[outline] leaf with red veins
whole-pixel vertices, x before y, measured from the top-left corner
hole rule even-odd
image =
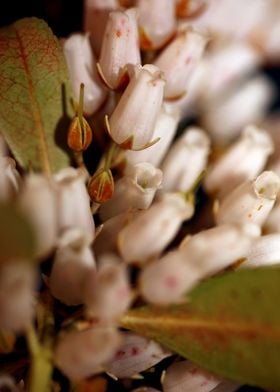
[[[19,164],[25,168],[31,167],[36,170],[43,170],[49,174],[69,165],[69,157],[61,146],[66,145],[66,135],[63,141],[69,119],[68,115],[72,116],[68,95],[69,90],[67,69],[59,42],[45,22],[36,18],[24,18],[7,27],[0,29],[0,129]]]

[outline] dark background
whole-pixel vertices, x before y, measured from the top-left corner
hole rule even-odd
[[[35,16],[44,19],[49,25],[57,37],[65,37],[73,32],[82,30],[83,24],[83,0],[20,0],[6,0],[4,9],[2,4],[0,15],[0,27],[7,25],[23,17]],[[263,72],[270,78],[273,80],[278,92],[272,105],[270,110],[275,111],[280,109],[280,66],[269,66],[263,67]],[[249,387],[242,387],[239,391],[256,392],[262,390]],[[111,386],[110,391],[123,390],[119,384],[119,389],[116,384]]]

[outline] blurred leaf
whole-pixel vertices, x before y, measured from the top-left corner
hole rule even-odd
[[[19,213],[14,206],[7,204],[0,204],[0,263],[14,261],[32,261],[35,254],[35,237],[34,232],[31,226],[24,216]]]
[[[68,155],[61,148],[66,142],[66,134],[69,121],[66,111],[66,107],[68,87],[68,80],[67,71],[61,47],[57,39],[44,21],[36,18],[24,18],[7,27],[0,29],[0,129],[19,164],[26,168],[30,166],[36,170],[43,170],[47,172],[56,171],[68,165],[69,161]]]
[[[239,271],[211,279],[201,284],[190,293],[186,303],[166,308],[158,308],[149,306],[132,310],[122,319],[122,326],[152,339],[201,366],[217,374],[241,383],[255,385],[275,391],[280,391],[280,269],[275,267]]]

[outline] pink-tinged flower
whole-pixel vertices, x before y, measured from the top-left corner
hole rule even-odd
[[[4,201],[8,201],[14,198],[18,194],[21,181],[20,175],[16,168],[16,164],[15,160],[9,157],[0,157],[0,199]]]
[[[57,208],[57,220],[59,232],[61,232],[66,229],[73,228],[78,228],[93,239],[95,234],[95,227],[90,205],[90,201],[85,184],[86,178],[86,173],[81,169],[75,169],[71,167],[63,169],[54,176],[56,182]]]
[[[118,243],[119,251],[123,259],[127,262],[138,262],[143,263],[150,258],[160,254],[178,233],[182,223],[193,215],[194,207],[190,202],[187,202],[181,194],[166,193],[162,197],[147,210],[142,211],[137,214],[130,223],[121,230],[118,237]]]
[[[140,276],[140,291],[145,300],[154,304],[164,306],[179,302],[183,299],[185,294],[197,284],[201,280],[209,276],[222,270],[241,258],[247,256],[253,241],[259,233],[258,227],[250,224],[244,225],[234,224],[215,227],[211,229],[202,231],[190,238],[185,245],[176,250],[169,253],[157,260],[152,262],[145,266]]]
[[[75,101],[79,103],[80,87],[82,82],[84,85],[84,110],[85,114],[90,115],[94,113],[101,105],[104,101],[107,95],[105,88],[102,85],[97,74],[96,67],[96,62],[90,44],[88,35],[77,33],[75,33],[65,40],[63,45],[63,49],[70,76]]]
[[[163,78],[162,73],[157,67],[149,64],[144,66],[135,66],[132,71],[132,76],[128,85],[116,107],[109,119],[107,123],[108,130],[114,142],[124,149],[140,150],[152,145],[155,141],[151,141],[153,134],[156,121],[160,111],[163,99],[163,93],[165,82]]]
[[[215,193],[218,197],[222,197],[232,191],[237,186],[247,180],[253,180],[264,168],[269,155],[271,155],[274,149],[273,143],[271,138],[267,132],[254,126],[247,126],[242,133],[241,137],[212,165],[206,173],[204,184],[206,191],[210,193]]]
[[[100,216],[103,221],[117,215],[130,209],[148,209],[153,201],[156,191],[160,187],[162,179],[162,174],[161,170],[154,168],[151,164],[143,162],[132,166],[128,166],[124,176],[115,183],[115,189],[113,197],[108,202],[103,204],[100,209]]]
[[[105,32],[98,67],[101,76],[106,84],[112,89],[117,89],[123,87],[125,87],[128,81],[128,74],[126,66],[129,64],[133,65],[137,65],[141,64],[140,52],[138,38],[137,15],[136,9],[129,9],[123,12],[117,11],[110,13]]]
[[[171,353],[163,349],[158,343],[133,333],[128,332],[123,334],[123,342],[116,353],[113,359],[106,366],[105,370],[111,374],[119,378],[129,378],[152,367],[165,358],[171,355]]]
[[[178,110],[174,110],[164,103],[156,122],[153,134],[153,138],[156,139],[160,138],[157,143],[141,151],[126,151],[125,156],[128,165],[132,165],[137,163],[148,162],[157,167],[159,166],[174,138],[179,121],[180,118]]]
[[[238,137],[242,130],[249,124],[259,123],[265,115],[272,100],[274,94],[272,85],[268,79],[262,75],[263,76],[257,76],[244,83],[232,93],[228,96],[217,100],[209,101],[204,109],[202,116],[202,123],[209,132],[215,143],[220,144],[227,144],[235,138]]]
[[[21,332],[29,326],[34,316],[35,310],[35,304],[34,291],[36,287],[36,276],[33,269],[26,261],[22,262],[18,262],[14,262],[9,264],[1,265],[0,272],[0,309],[1,313],[0,324],[0,328],[6,330],[13,330],[17,332]]]
[[[161,258],[150,263],[145,266],[140,274],[139,283],[139,287],[141,295],[146,301],[159,306],[166,306],[175,303],[180,302],[187,290],[195,285],[198,280],[198,272],[193,268],[187,264],[184,255],[179,251],[174,251],[167,254]]]
[[[96,318],[102,322],[114,322],[124,314],[131,304],[133,297],[129,282],[127,267],[124,263],[121,263],[119,259],[113,255],[107,254],[102,257],[99,261],[97,271],[92,271],[87,277],[84,284],[83,294],[87,317]]]
[[[179,18],[192,17],[196,17],[205,11],[206,8],[208,3],[208,0],[176,0],[176,14]]]
[[[158,67],[164,72],[166,83],[164,94],[165,99],[177,99],[183,96],[187,92],[192,75],[202,56],[207,42],[207,38],[201,34],[190,29],[185,30],[187,31],[182,31],[161,53],[154,63]]]
[[[84,31],[90,33],[90,40],[93,48],[96,55],[99,56],[101,49],[103,39],[106,26],[110,12],[120,9],[120,5],[118,0],[85,0],[84,9]]]
[[[101,327],[95,327],[82,331],[74,331],[61,335],[56,346],[54,357],[54,361],[57,367],[71,380],[78,381],[91,376],[100,371],[102,366],[113,357],[121,342],[121,336],[118,330],[111,326],[103,326]]]
[[[55,298],[68,305],[77,305],[83,303],[83,297],[82,293],[85,281],[89,273],[95,269],[95,262],[93,254],[89,246],[92,239],[79,229],[70,229],[63,234],[59,241],[59,244],[54,257],[54,261],[49,280],[49,285],[50,291]]]
[[[163,177],[163,190],[173,192],[178,191],[185,192],[189,191],[195,183],[197,179],[206,168],[208,157],[210,150],[210,140],[204,131],[198,128],[192,127],[186,129],[184,133],[172,146],[165,158],[162,165]]]
[[[171,366],[167,368],[163,383],[163,388],[164,392],[177,392],[181,391],[188,392],[208,392],[212,391],[215,387],[221,383],[222,379],[217,377],[202,369],[188,361],[183,361],[179,362],[174,362]]]
[[[265,171],[257,177],[254,181],[246,181],[233,190],[229,195],[224,198],[220,205],[216,217],[217,224],[237,222],[251,222],[261,227],[265,222],[276,201],[276,197],[280,188],[280,179],[273,171]]]
[[[176,0],[137,0],[137,6],[139,13],[140,47],[144,50],[154,50],[160,48],[169,41],[176,31],[175,1]]]
[[[20,210],[25,214],[34,228],[34,231],[36,235],[36,255],[41,258],[45,257],[54,249],[57,239],[58,232],[57,227],[57,207],[55,190],[53,185],[45,176],[38,174],[30,174],[25,177],[21,191],[18,196],[17,202]]]
[[[254,268],[256,267],[272,265],[280,263],[280,233],[273,233],[275,234],[270,234],[262,236],[255,240],[245,261],[241,264],[241,268],[245,268],[250,267]]]

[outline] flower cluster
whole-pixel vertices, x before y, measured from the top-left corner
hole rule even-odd
[[[280,123],[279,118],[271,119],[267,113],[274,94],[273,85],[259,70],[268,61],[280,61],[280,48],[276,41],[280,30],[279,20],[280,6],[274,1],[209,0],[136,0],[132,1],[86,0],[85,5],[85,32],[73,34],[61,42],[73,90],[73,105],[77,113],[69,126],[67,142],[78,162],[51,175],[20,171],[15,160],[10,157],[5,141],[1,138],[0,201],[13,203],[31,224],[36,235],[36,258],[42,267],[35,270],[26,259],[0,265],[0,330],[18,333],[29,331],[35,319],[40,325],[38,313],[43,301],[39,297],[47,294],[53,303],[57,331],[53,344],[52,356],[54,364],[71,382],[78,383],[87,378],[108,377],[119,379],[130,391],[134,388],[132,380],[167,357],[174,358],[162,374],[162,387],[165,392],[193,391],[200,392],[236,391],[239,386],[201,369],[153,341],[119,327],[121,318],[131,308],[145,303],[161,307],[185,302],[188,292],[202,281],[227,269],[249,268],[278,263],[280,259],[280,184],[279,137],[274,130]],[[101,159],[93,168],[90,159],[92,153]],[[143,391],[158,391],[146,384],[143,379]],[[5,376],[2,381],[8,385],[13,381]]]

